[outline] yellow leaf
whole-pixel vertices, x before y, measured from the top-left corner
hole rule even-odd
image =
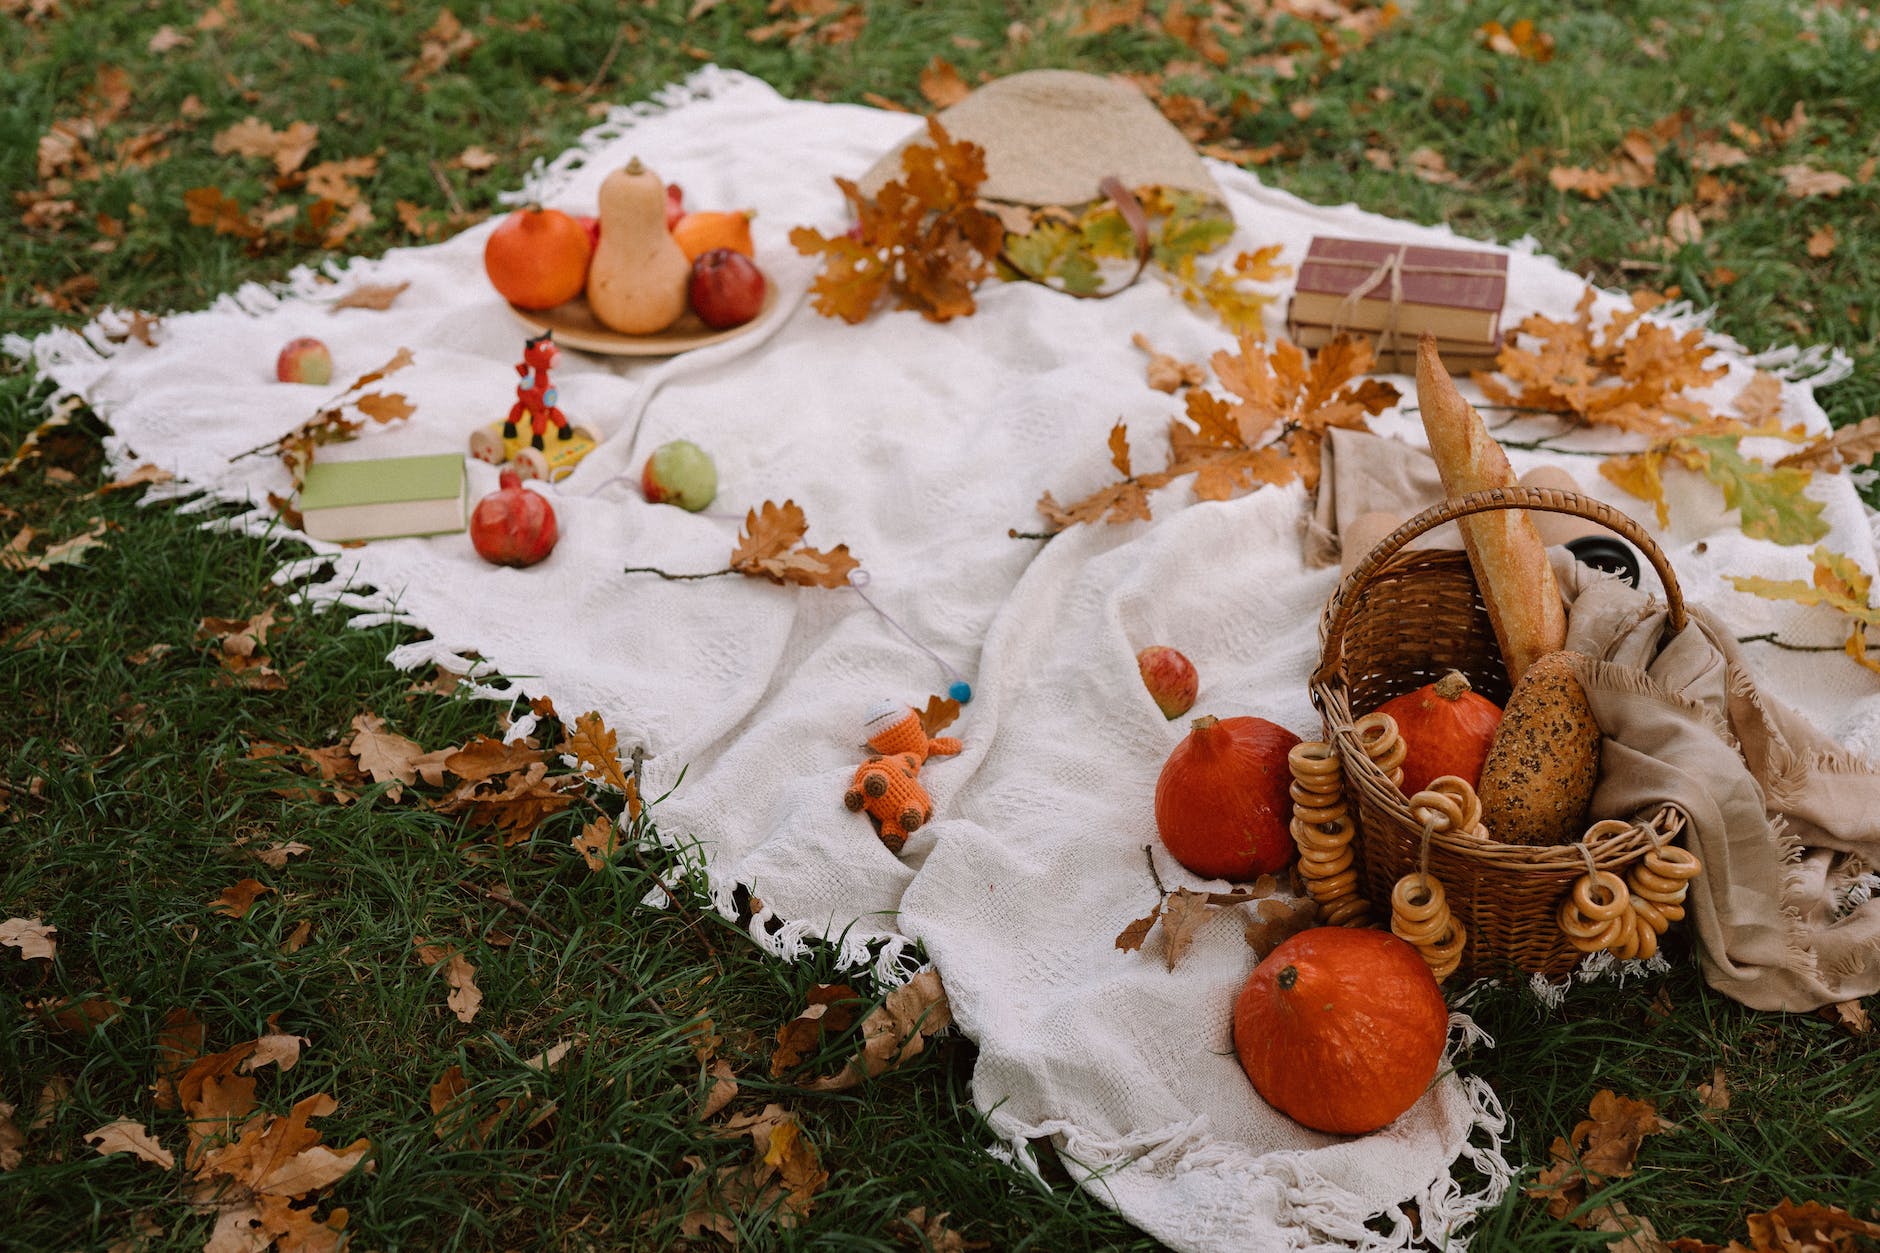
[[[1669,525],[1669,513],[1662,476],[1664,453],[1656,448],[1642,453],[1605,459],[1598,467],[1601,475],[1631,494],[1652,503],[1659,527]]]

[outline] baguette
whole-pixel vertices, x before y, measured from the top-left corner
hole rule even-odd
[[[1464,544],[1512,685],[1536,659],[1563,646],[1566,630],[1566,615],[1555,574],[1534,523],[1525,510],[1501,510],[1458,519]],[[1436,462],[1447,496],[1453,499],[1478,491],[1512,486],[1517,482],[1504,452],[1487,431],[1477,411],[1460,395],[1438,355],[1435,338],[1425,333],[1419,340],[1417,371],[1418,399],[1431,453]]]

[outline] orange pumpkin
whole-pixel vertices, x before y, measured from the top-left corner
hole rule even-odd
[[[1432,780],[1448,775],[1460,777],[1476,788],[1491,744],[1502,717],[1502,709],[1471,689],[1468,679],[1460,672],[1452,670],[1434,683],[1395,697],[1381,705],[1376,712],[1387,713],[1396,721],[1405,744],[1402,790],[1408,796],[1426,789]]]
[[[1386,1126],[1415,1104],[1434,1078],[1445,1047],[1448,1015],[1444,999],[1427,965],[1412,946],[1388,932],[1322,926],[1302,932],[1281,943],[1256,967],[1237,998],[1233,1041],[1243,1067],[1259,1094],[1271,1105],[1311,1129],[1342,1134],[1361,1134]]]
[[[1291,813],[1289,752],[1301,739],[1285,728],[1260,717],[1242,716],[1222,719],[1206,716],[1192,720],[1190,733],[1169,754],[1158,778],[1153,806],[1158,833],[1171,855],[1189,871],[1205,877],[1244,881],[1282,869],[1297,852],[1290,831]]]
[[[670,229],[673,240],[678,244],[689,262],[694,262],[706,252],[722,247],[741,253],[748,258],[754,258],[754,245],[750,227],[751,213],[747,211],[699,211],[684,214]]]

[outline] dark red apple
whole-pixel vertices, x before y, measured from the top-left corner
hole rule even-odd
[[[575,220],[587,233],[591,252],[598,249],[600,234],[600,221],[598,217],[585,215],[574,215]]]
[[[693,264],[689,292],[692,308],[706,325],[715,329],[724,329],[741,325],[756,317],[764,303],[766,283],[762,273],[751,259],[729,248],[716,248],[701,254]]]
[[[1187,712],[1194,704],[1198,689],[1198,676],[1194,666],[1181,652],[1165,646],[1153,645],[1143,649],[1137,656],[1140,675],[1155,702],[1165,717],[1172,720]]]
[[[680,185],[673,183],[666,184],[665,217],[666,225],[669,232],[685,212],[683,205],[683,193]]]

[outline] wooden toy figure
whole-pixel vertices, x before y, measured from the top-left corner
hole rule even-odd
[[[520,477],[549,480],[563,478],[597,445],[597,437],[587,429],[573,426],[557,405],[557,393],[549,374],[559,354],[550,330],[525,341],[523,359],[514,368],[520,377],[515,400],[505,420],[480,429],[471,436],[470,455],[493,465],[512,461]],[[526,417],[529,430],[525,437],[519,424]]]

